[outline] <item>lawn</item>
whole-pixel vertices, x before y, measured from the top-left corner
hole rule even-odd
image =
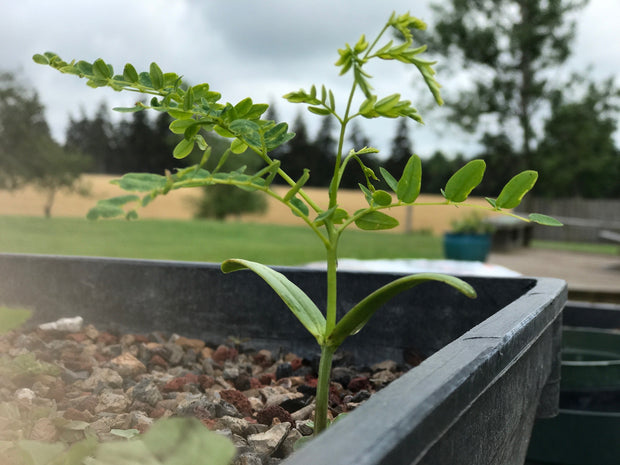
[[[0,252],[118,257],[191,261],[219,262],[229,258],[244,258],[274,265],[295,265],[323,259],[324,253],[322,245],[312,232],[303,227],[200,220],[163,220],[141,219],[137,221],[111,220],[94,222],[79,218],[53,218],[49,219],[34,217],[0,216]],[[340,257],[365,259],[384,258],[442,258],[441,239],[428,234],[403,234],[349,230],[344,233],[339,250]]]

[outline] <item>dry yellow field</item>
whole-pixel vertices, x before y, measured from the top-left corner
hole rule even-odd
[[[92,206],[100,199],[121,195],[126,192],[108,182],[116,176],[94,175],[83,176],[82,184],[90,190],[88,196],[61,192],[57,194],[52,211],[52,216],[63,217],[83,217]],[[451,221],[469,213],[471,209],[442,206],[415,206],[394,209],[387,212],[399,220],[400,226],[392,231],[405,232],[407,224],[407,210],[410,209],[411,230],[429,230],[436,234],[442,233],[450,228]],[[201,193],[201,189],[187,189],[172,192],[165,196],[160,197],[139,212],[142,218],[180,219],[192,219],[194,211],[194,206]],[[0,191],[0,215],[12,215],[39,216],[43,215],[44,195],[31,186],[14,192]],[[273,199],[269,197],[267,213],[260,215],[243,215],[240,220],[262,223],[301,225],[302,221],[291,214],[289,210]],[[356,190],[344,190],[339,194],[340,206],[350,211],[354,211],[367,205],[362,194]],[[322,208],[328,204],[327,190],[320,188],[306,188],[305,190]],[[421,195],[418,202],[430,202],[443,200],[440,195]],[[486,200],[479,198],[471,198],[470,203],[486,205]]]

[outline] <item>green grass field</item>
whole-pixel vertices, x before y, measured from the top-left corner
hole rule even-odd
[[[217,262],[230,258],[244,258],[274,265],[293,265],[323,260],[324,248],[314,234],[303,226],[299,227],[232,222],[221,222],[201,220],[189,221],[141,219],[137,221],[113,220],[94,222],[78,218],[50,218],[5,216],[0,218],[0,252],[11,253],[28,253],[97,256]],[[382,258],[442,258],[441,239],[428,234],[402,234],[349,230],[344,233],[339,252],[340,257],[365,259]]]

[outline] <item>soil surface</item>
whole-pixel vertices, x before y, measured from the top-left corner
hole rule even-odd
[[[239,341],[216,347],[206,346],[205,341],[157,332],[149,334],[112,334],[82,323],[78,317],[67,325],[48,324],[31,331],[13,331],[0,337],[0,442],[9,443],[22,439],[72,444],[93,433],[102,441],[123,440],[117,430],[136,430],[143,434],[159,417],[192,416],[198,418],[206,427],[230,438],[238,449],[234,464],[276,464],[293,452],[295,443],[302,437],[311,435],[318,359],[305,359],[295,354],[246,349]],[[356,366],[350,355],[340,353],[335,356],[330,395],[330,416],[334,417],[353,410],[374,393],[402,374],[408,368],[388,360],[370,367]],[[5,459],[11,459],[10,448]]]

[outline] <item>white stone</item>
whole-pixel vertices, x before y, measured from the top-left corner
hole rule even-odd
[[[83,324],[83,317],[78,316],[71,318],[62,318],[56,321],[52,322],[44,323],[39,325],[39,329],[46,331],[53,330],[63,331],[70,332],[78,332],[82,330]]]

